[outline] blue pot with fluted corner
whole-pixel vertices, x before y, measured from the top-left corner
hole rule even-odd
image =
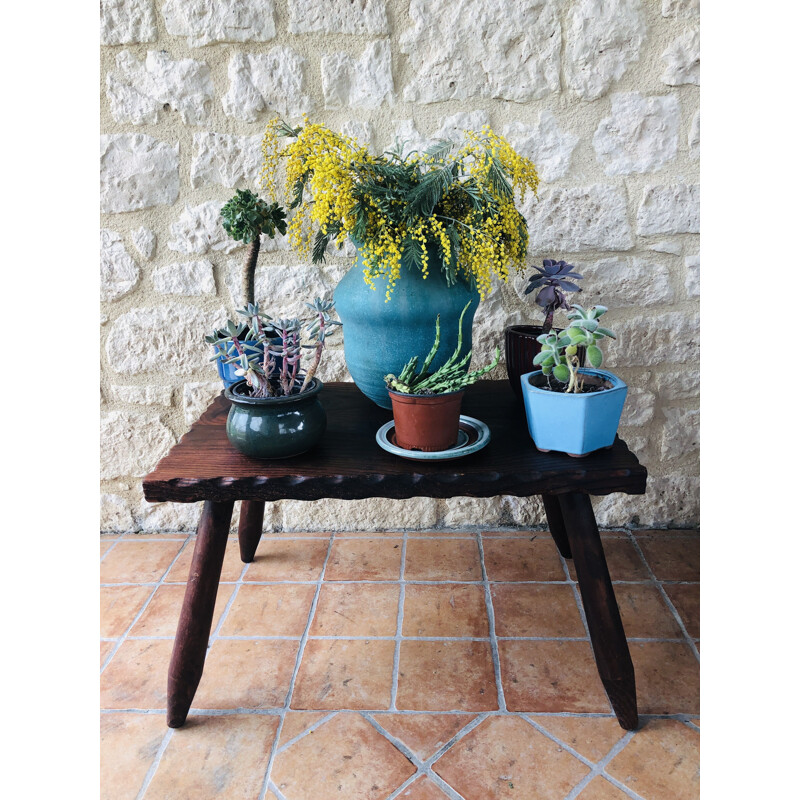
[[[243,379],[235,374],[236,370],[239,369],[239,365],[235,363],[225,363],[224,357],[216,360],[218,374],[226,389],[232,386]],[[224,347],[226,347],[226,356],[236,355],[236,350],[232,342],[225,342],[227,343],[213,345],[213,350],[215,354]],[[263,358],[264,347],[255,340],[247,340],[242,343],[252,346],[254,346]],[[283,359],[280,357],[274,357],[276,365],[276,369],[280,370]],[[271,340],[274,343],[280,345],[282,339],[278,337]]]
[[[424,359],[434,342],[436,318],[440,314],[440,347],[431,369],[441,367],[452,354],[457,344],[459,319],[466,303],[472,302],[464,317],[463,328],[462,355],[472,350],[472,323],[480,298],[478,291],[461,281],[452,286],[447,285],[438,254],[429,248],[429,275],[425,279],[419,269],[403,267],[390,299],[386,301],[387,278],[375,277],[373,290],[364,280],[364,265],[360,254],[356,262],[340,281],[334,292],[337,313],[343,324],[344,351],[347,367],[358,388],[379,406],[388,409],[392,406],[383,377],[389,373],[398,375],[408,360],[414,356]]]
[[[615,439],[627,393],[627,386],[621,379],[609,372],[582,367],[578,372],[585,376],[585,381],[601,388],[597,391],[570,394],[546,389],[547,379],[540,370],[526,373],[520,378],[529,431],[536,447],[542,451],[556,451],[575,456],[581,456],[612,445]],[[551,378],[551,385],[557,385],[555,379]]]

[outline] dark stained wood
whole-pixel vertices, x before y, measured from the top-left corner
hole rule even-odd
[[[246,563],[253,562],[262,533],[265,505],[264,501],[241,501],[240,516],[238,530],[238,537],[241,560]]]
[[[562,494],[559,499],[573,557],[598,671],[620,725],[627,730],[635,730],[638,726],[638,718],[634,670],[590,499],[587,495],[578,493]]]
[[[571,559],[572,555],[559,501],[558,496],[545,494],[541,496],[543,503],[550,533],[561,555],[567,559]]]
[[[538,453],[529,436],[524,413],[506,381],[481,381],[466,390],[462,412],[489,424],[492,440],[483,450],[462,459],[429,464],[404,460],[380,449],[374,437],[378,428],[391,418],[391,412],[377,407],[351,383],[329,383],[319,396],[328,413],[328,426],[322,442],[307,454],[279,461],[259,461],[243,456],[228,443],[224,427],[230,402],[220,395],[177,445],[142,482],[146,500],[175,502],[294,499],[313,500],[327,497],[349,499],[374,497],[407,498],[418,496],[441,497],[552,494],[574,491],[600,495],[612,492],[644,493],[647,471],[618,437],[613,447],[577,460],[560,453]]]
[[[219,502],[207,501],[204,506],[197,534],[194,552],[168,673],[167,725],[176,728],[182,726],[185,721],[203,671],[213,614],[233,508],[233,501]]]

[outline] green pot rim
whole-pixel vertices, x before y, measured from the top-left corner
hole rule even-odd
[[[247,385],[246,379],[242,379],[228,388],[225,389],[224,393],[226,398],[239,405],[260,406],[270,406],[287,405],[310,399],[316,396],[322,389],[325,385],[316,377],[312,379],[311,387],[301,394],[287,396],[277,397],[256,398],[248,395],[238,394],[237,389],[242,386]]]

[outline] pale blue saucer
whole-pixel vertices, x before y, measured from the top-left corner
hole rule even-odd
[[[389,438],[394,426],[393,420],[386,423],[376,432],[376,440],[380,447],[390,453],[409,460],[429,462],[451,460],[474,453],[486,446],[490,440],[490,431],[487,425],[479,420],[465,415],[461,415],[458,444],[448,450],[431,452],[404,449],[392,443]]]

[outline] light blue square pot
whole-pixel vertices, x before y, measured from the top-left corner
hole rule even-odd
[[[613,445],[627,393],[627,386],[620,378],[606,371],[586,368],[578,371],[583,374],[601,377],[612,384],[612,388],[598,392],[573,394],[548,391],[531,385],[530,378],[543,374],[540,369],[520,376],[529,432],[537,448],[567,453],[573,455],[582,455]]]

